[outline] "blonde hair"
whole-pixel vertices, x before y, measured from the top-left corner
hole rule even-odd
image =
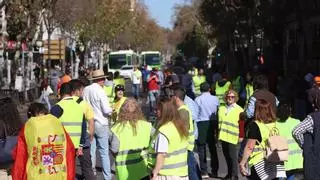
[[[145,118],[141,108],[135,99],[131,98],[127,98],[121,107],[119,113],[118,119],[116,122],[116,124],[120,124],[124,126],[126,123],[130,123],[133,129],[133,134],[136,135],[137,133],[136,129],[136,125],[139,120],[145,120]]]
[[[233,93],[235,96],[235,102],[236,104],[239,100],[239,96],[237,92],[232,89],[231,89],[227,91],[226,92],[223,97],[224,101],[227,102],[227,96],[231,93]]]

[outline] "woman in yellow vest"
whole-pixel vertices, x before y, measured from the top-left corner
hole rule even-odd
[[[120,85],[118,84],[125,86],[125,79],[121,77],[119,71],[116,71],[114,74],[114,80],[113,81],[115,86]]]
[[[239,129],[240,129],[239,125],[240,115],[243,111],[243,110],[237,103],[239,99],[238,93],[233,90],[229,90],[225,93],[224,98],[226,105],[220,106],[218,111],[219,129],[218,139],[221,141],[223,152],[226,159],[227,164],[228,168],[228,173],[226,178],[238,179],[238,162],[239,144],[240,140],[239,139]]]
[[[115,163],[116,165],[116,174],[118,180],[126,180],[133,179],[131,180],[149,179],[150,171],[147,165],[147,148],[148,148],[153,130],[151,123],[147,122],[139,105],[135,99],[127,98],[121,107],[117,121],[112,128],[111,144],[110,148],[113,153],[116,157]]]
[[[28,112],[28,117],[30,118],[20,132],[16,149],[14,155],[16,159],[12,171],[12,176],[13,180],[75,180],[75,151],[74,146],[68,134],[64,129],[59,119],[51,115],[47,115],[48,111],[43,104],[35,103],[30,105]]]
[[[303,152],[302,150],[296,142],[293,137],[292,134],[293,129],[300,123],[300,121],[291,117],[291,106],[288,104],[283,103],[285,104],[281,104],[278,108],[277,115],[278,119],[276,127],[278,128],[280,135],[281,136],[285,137],[288,141],[289,154],[288,161],[285,162],[285,167],[287,176],[287,180],[294,180],[296,176],[301,176],[303,173]]]
[[[200,85],[205,82],[206,82],[206,77],[204,75],[204,71],[203,69],[199,69],[199,73],[195,76],[194,75],[192,79],[193,83],[193,87],[195,95],[198,96],[201,94],[200,89]]]
[[[113,108],[113,121],[115,122],[119,113],[121,107],[127,98],[125,97],[124,96],[125,89],[123,85],[119,84],[115,86],[115,96],[114,101],[112,106]]]
[[[241,173],[246,176],[249,176],[249,179],[255,180],[262,179],[266,179],[285,178],[286,175],[283,162],[277,163],[273,163],[269,162],[264,159],[265,150],[267,141],[270,135],[270,131],[276,128],[276,116],[273,108],[270,102],[263,99],[256,99],[254,120],[247,128],[247,141],[241,161],[239,165]]]
[[[181,180],[188,180],[187,152],[188,144],[188,122],[180,118],[177,106],[174,104],[173,99],[165,98],[161,98],[158,104],[157,113],[158,118],[157,133],[156,139],[154,147],[156,154],[156,161],[155,166],[152,172],[152,180],[170,179]]]
[[[224,105],[225,103],[225,102],[223,98],[223,97],[228,90],[232,88],[231,82],[228,80],[227,73],[223,73],[222,75],[222,79],[216,82],[215,87],[214,85],[215,94],[219,99],[220,105]]]

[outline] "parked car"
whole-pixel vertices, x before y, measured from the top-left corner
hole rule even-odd
[[[120,72],[120,76],[124,77],[125,78],[131,78],[131,75],[133,71],[134,67],[131,65],[125,65],[121,67]]]

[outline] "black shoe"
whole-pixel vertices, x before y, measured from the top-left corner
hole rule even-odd
[[[210,173],[209,176],[211,178],[219,178],[217,173]]]

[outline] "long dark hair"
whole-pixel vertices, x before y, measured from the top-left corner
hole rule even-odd
[[[188,123],[180,117],[177,106],[175,104],[172,98],[165,97],[161,97],[159,100],[158,106],[160,113],[160,115],[158,125],[158,129],[162,126],[169,122],[172,122],[175,126],[179,134],[181,139],[187,138],[188,136],[188,132],[189,126],[188,128]]]
[[[277,111],[277,113],[278,121],[283,122],[284,122],[290,117],[291,113],[291,108],[290,104],[286,103],[281,103],[278,108]]]
[[[22,121],[21,120],[19,112],[15,103],[10,97],[0,98],[0,126],[1,126],[6,129],[5,130],[7,136],[14,136],[18,134],[20,129],[23,125]]]

